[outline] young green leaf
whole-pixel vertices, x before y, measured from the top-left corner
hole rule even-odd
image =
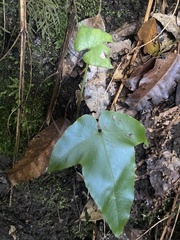
[[[111,111],[104,111],[101,115],[98,123],[92,116],[86,115],[81,117],[71,126],[67,129],[62,137],[57,142],[52,153],[49,165],[48,171],[52,171],[59,170],[73,166],[77,164],[81,164],[84,178],[87,187],[110,227],[115,235],[119,236],[123,229],[129,217],[131,207],[133,200],[134,193],[135,165],[135,161],[134,146],[143,142],[147,145],[147,140],[145,134],[145,130],[142,124],[130,116]]]
[[[109,34],[99,29],[93,28],[88,27],[84,25],[83,25],[80,27],[75,40],[74,47],[76,51],[80,51],[88,49],[90,49],[96,45],[99,44],[106,42],[112,42],[112,36]]]
[[[113,66],[112,66],[109,58],[110,52],[110,50],[106,45],[102,44],[98,44],[89,50],[89,51],[84,54],[83,58],[84,62],[90,65],[101,67],[108,68],[113,68]]]

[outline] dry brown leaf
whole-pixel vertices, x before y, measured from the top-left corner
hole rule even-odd
[[[157,59],[154,68],[151,70],[146,74],[144,76],[140,81],[138,89],[131,94],[130,95],[126,100],[126,102],[129,106],[131,109],[135,109],[140,111],[142,110],[146,110],[151,106],[150,104],[150,100],[151,100],[153,104],[157,105],[165,99],[167,99],[174,89],[178,81],[180,81],[180,54],[176,55],[175,53],[166,53],[162,59]]]
[[[163,25],[164,28],[165,26],[166,31],[167,31],[173,34],[176,39],[179,40],[180,38],[180,27],[178,26],[176,16],[172,15],[168,15],[160,13],[154,13],[153,16],[156,19]]]
[[[162,197],[173,189],[174,191],[177,187],[178,192],[178,185],[176,185],[180,180],[180,160],[178,150],[179,150],[178,145],[178,127],[180,123],[180,106],[176,106],[165,111],[161,112],[154,116],[153,124],[151,127],[151,133],[153,137],[150,141],[151,147],[151,153],[146,160],[148,172],[149,172],[149,177],[151,184],[155,191],[155,195],[158,195]],[[154,141],[158,136],[158,142],[154,143]],[[175,132],[176,130],[176,136]]]
[[[176,105],[180,105],[180,80],[177,85],[176,91],[176,95],[175,99]]]
[[[98,208],[95,202],[91,199],[89,199],[84,208],[80,216],[81,221],[95,221],[103,219],[103,215],[102,214]],[[89,218],[91,219],[88,219]]]
[[[70,121],[62,118],[53,123],[33,138],[29,143],[28,149],[27,149],[23,158],[16,163],[13,167],[13,168],[8,171],[8,178],[13,186],[14,186],[22,182],[27,182],[32,179],[37,178],[45,171],[48,165],[49,159],[55,143],[62,135],[66,129],[70,124]]]
[[[99,118],[100,113],[107,108],[108,104],[109,106],[110,99],[109,95],[107,91],[105,91],[106,87],[107,69],[94,66],[89,66],[89,70],[87,74],[87,81],[84,88],[84,99],[86,103],[86,104],[91,112],[94,112],[94,114],[93,114],[95,118]]]
[[[125,84],[125,86],[131,90],[131,91],[135,91],[136,90],[141,79],[144,74],[148,72],[148,71],[154,67],[155,59],[156,58],[150,58],[149,60],[142,65],[135,69],[132,73],[130,78],[126,79]]]
[[[121,27],[116,30],[112,32],[110,32],[111,36],[112,34],[113,42],[117,42],[127,39],[128,36],[133,36],[135,33],[137,29],[137,24],[135,21],[130,23],[126,22],[121,26]]]
[[[129,65],[129,62],[131,58],[131,55],[129,54],[126,55],[121,58],[121,61],[119,65],[116,69],[113,75],[113,80],[117,80],[117,81],[121,80],[125,77],[125,73],[128,71],[126,70]]]
[[[143,41],[144,44],[148,43],[144,47],[144,53],[146,53],[150,54],[154,56],[156,56],[159,51],[159,44],[157,40],[153,41],[150,41],[158,35],[157,24],[155,18],[150,18],[147,22],[143,23],[143,24],[139,30],[138,32],[138,36],[139,40]]]
[[[132,44],[130,40],[128,39],[125,40],[116,42],[108,43],[107,45],[110,49],[110,57],[114,60],[118,60],[118,56],[120,55],[124,55],[126,53],[131,51],[132,49]]]

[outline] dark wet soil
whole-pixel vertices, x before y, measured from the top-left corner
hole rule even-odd
[[[73,168],[60,172],[62,173],[46,174],[42,175],[41,177],[28,184],[22,184],[12,190],[12,200],[11,207],[9,207],[10,201],[10,188],[6,182],[1,183],[1,191],[4,183],[4,188],[1,194],[0,222],[1,224],[0,233],[1,237],[0,239],[7,240],[13,239],[13,236],[23,240],[40,239],[91,239],[92,224],[86,225],[88,224],[79,221],[79,215],[85,205],[87,198],[85,194],[86,192],[83,181],[78,182],[76,178],[76,170]],[[14,233],[10,234],[10,229],[14,227]]]
[[[80,215],[89,197],[87,190],[82,179],[79,174],[81,170],[80,166],[74,167],[63,171],[50,174],[46,173],[37,179],[26,184],[21,184],[11,190],[9,183],[4,172],[11,166],[11,159],[1,155],[0,161],[0,235],[2,240],[11,240],[15,239],[24,240],[47,240],[51,239],[58,240],[81,240],[79,239],[89,240],[93,239],[93,234],[95,234],[97,240],[105,239],[108,240],[116,240],[106,224],[105,230],[103,221],[97,221],[96,223],[79,221]],[[173,201],[177,193],[175,189],[171,189],[169,193],[159,196],[155,195],[155,190],[152,185],[147,170],[147,165],[146,161],[151,153],[153,149],[146,149],[141,145],[136,148],[136,155],[137,171],[136,169],[137,180],[135,184],[135,199],[132,207],[130,220],[126,226],[123,235],[118,239],[125,240],[134,240],[146,230],[154,224],[171,212]],[[161,224],[156,228],[151,230],[141,239],[150,240],[159,239],[165,225]],[[172,133],[175,138],[171,145],[175,151],[179,151],[179,143],[174,149],[174,145],[180,137],[180,127],[178,123],[172,130]],[[180,236],[178,230],[180,226],[178,222],[174,234],[173,240],[177,240]]]

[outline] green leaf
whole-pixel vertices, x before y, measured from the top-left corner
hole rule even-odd
[[[88,49],[90,49],[96,45],[99,44],[106,42],[112,42],[112,36],[109,34],[99,29],[93,28],[88,27],[84,25],[83,25],[80,27],[75,40],[74,47],[76,51],[80,51]]]
[[[86,185],[92,196],[102,213],[105,219],[116,236],[119,236],[123,229],[129,217],[131,206],[133,201],[134,191],[135,167],[135,159],[134,146],[141,143],[148,144],[145,134],[145,130],[142,124],[135,119],[127,115],[111,111],[104,111],[101,115],[98,123],[92,116],[86,115],[81,117],[71,126],[67,129],[62,137],[57,142],[52,153],[48,169],[48,171],[52,171],[64,169],[78,164],[82,164],[82,171]]]
[[[84,62],[90,65],[101,67],[108,68],[113,68],[113,66],[111,64],[109,57],[110,53],[110,49],[106,46],[103,44],[99,44],[95,46],[90,50],[84,54],[83,58]]]

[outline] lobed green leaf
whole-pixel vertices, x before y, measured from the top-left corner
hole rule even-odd
[[[112,66],[109,58],[110,50],[108,47],[103,44],[98,44],[92,48],[87,52],[84,54],[83,58],[84,62],[90,65],[101,67],[108,68],[113,68],[113,66]]]
[[[92,116],[86,115],[81,117],[71,126],[66,130],[62,138],[60,138],[56,144],[52,153],[48,169],[50,171],[61,170],[78,164],[82,164],[82,171],[86,185],[92,196],[102,213],[105,219],[116,236],[119,236],[129,218],[131,206],[133,201],[134,191],[135,167],[135,159],[134,146],[143,142],[147,145],[147,140],[145,134],[145,130],[142,124],[135,119],[127,115],[111,111],[104,111],[101,115],[98,123]]]
[[[106,42],[112,42],[112,36],[109,34],[99,29],[93,28],[88,27],[84,25],[80,25],[82,26],[80,27],[75,40],[74,47],[76,51],[80,51],[88,49],[90,49],[96,45],[99,44]]]

